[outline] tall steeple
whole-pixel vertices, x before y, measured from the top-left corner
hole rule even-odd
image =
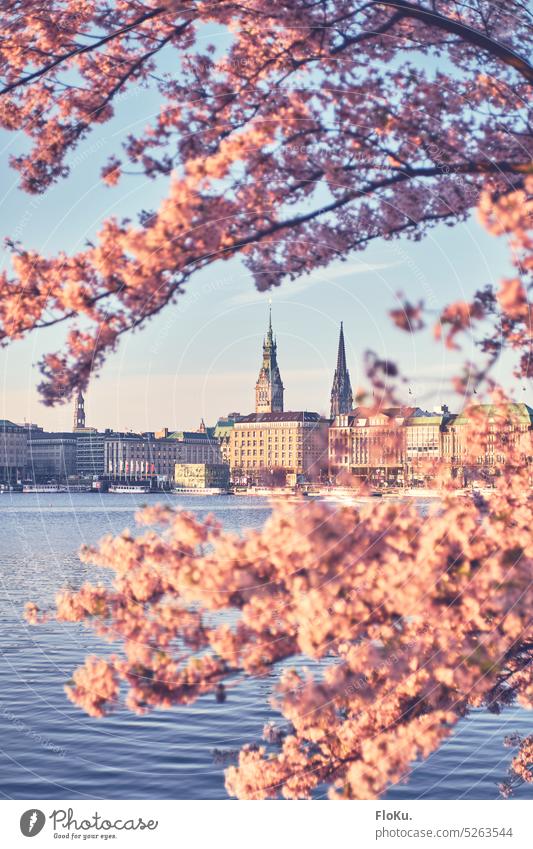
[[[351,411],[353,406],[353,398],[349,374],[346,363],[346,358],[343,327],[343,323],[341,322],[340,329],[337,361],[331,393],[331,401],[330,416],[332,419],[336,416],[342,413],[347,413]]]
[[[75,400],[73,422],[73,430],[84,429],[85,427],[85,421],[84,398],[81,390],[79,390]]]
[[[277,412],[283,412],[283,397],[284,389],[277,362],[277,344],[273,334],[271,308],[269,308],[269,323],[266,337],[263,342],[263,355],[262,364],[256,386],[256,413]]]

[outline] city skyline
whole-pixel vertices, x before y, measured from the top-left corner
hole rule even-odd
[[[255,289],[249,272],[238,258],[199,271],[183,295],[139,332],[125,338],[85,393],[92,426],[102,428],[108,423],[115,429],[147,430],[166,422],[192,428],[203,418],[211,421],[228,409],[253,410],[253,389],[258,371],[257,349],[263,336],[268,299],[272,297],[288,407],[328,412],[340,320],[345,320],[348,367],[354,392],[363,382],[362,367],[364,352],[370,348],[397,362],[414,385],[417,403],[431,407],[452,396],[450,378],[464,358],[476,359],[472,345],[454,353],[433,340],[431,329],[411,337],[394,327],[387,312],[400,304],[396,294],[402,292],[415,303],[422,295],[434,313],[451,300],[469,300],[474,292],[511,272],[506,240],[492,238],[472,216],[459,227],[436,226],[420,241],[378,239],[363,252],[352,252],[345,263],[338,261],[262,294]],[[119,183],[112,192],[97,178],[114,147],[114,138],[135,123],[145,122],[157,107],[157,99],[146,93],[142,102],[122,100],[107,127],[94,128],[94,142],[81,163],[71,158],[72,179],[35,198],[20,191],[16,177],[6,185],[0,209],[0,225],[5,235],[49,256],[62,249],[68,252],[96,237],[103,208],[119,218],[130,216],[132,205],[140,203],[147,209],[157,207],[166,193],[166,180],[138,177]],[[0,351],[0,417],[38,422],[51,431],[71,428],[72,402],[53,409],[41,405],[36,389],[40,376],[35,364],[44,352],[61,347],[64,335],[60,325],[35,334]],[[0,130],[0,163],[9,174],[8,159],[17,147],[17,136]],[[494,374],[509,391],[513,387],[511,370],[503,359]],[[3,251],[0,269],[11,273],[8,252]]]
[[[85,394],[91,427],[143,431],[170,424],[194,429],[201,418],[211,421],[231,410],[252,411],[254,403],[254,387],[260,362],[258,351],[264,335],[268,301],[272,296],[287,407],[313,409],[329,415],[331,385],[337,352],[339,322],[343,319],[346,333],[346,354],[354,392],[365,382],[362,367],[363,354],[369,347],[398,362],[404,374],[410,375],[414,396],[409,396],[405,387],[405,399],[432,408],[446,401],[460,407],[462,399],[454,394],[449,379],[466,356],[475,359],[475,349],[453,352],[433,340],[431,329],[412,337],[393,327],[386,312],[397,303],[393,292],[403,290],[409,297],[409,279],[419,271],[428,280],[437,241],[443,250],[453,234],[450,230],[438,234],[438,239],[406,246],[404,260],[394,262],[396,245],[384,243],[367,251],[364,260],[357,259],[285,285],[271,294],[256,292],[239,263],[227,264],[235,270],[217,281],[209,274],[165,316],[158,316],[143,332],[129,337],[109,360],[98,379],[92,380]],[[32,365],[49,343],[51,332],[17,343],[0,353],[2,417],[18,421],[35,421],[50,430],[67,430],[71,427],[72,403],[51,409],[41,405],[36,389],[40,375]],[[471,224],[493,263],[492,277],[506,269],[502,264],[505,244],[485,236],[477,225]],[[504,357],[494,373],[509,392],[523,399],[523,387],[514,381]],[[464,262],[471,289],[482,285],[485,268],[477,266],[471,254]],[[446,269],[436,267],[434,275],[435,300],[446,276]],[[462,233],[454,242],[470,238]],[[328,303],[334,293],[335,305]],[[41,338],[42,349],[35,347]]]
[[[272,316],[272,306],[270,300],[268,311],[268,327],[262,341],[262,361],[255,387],[255,413],[283,411],[284,407],[283,400],[284,389],[277,361],[277,338],[273,331]],[[125,432],[134,432],[132,428],[126,427],[121,429],[111,428],[107,425],[103,428],[94,426],[87,416],[85,407],[86,395],[80,389],[73,395],[71,417],[71,428],[62,428],[65,433],[80,431],[87,429],[106,430],[114,430]],[[345,342],[344,338],[343,321],[341,321],[339,330],[337,360],[333,373],[333,378],[329,402],[339,392],[338,381],[349,378],[346,368]],[[30,427],[34,425],[41,430],[40,422],[25,419],[14,423]],[[166,425],[159,425],[146,432],[155,432],[166,427]],[[204,418],[202,415],[199,430],[205,430]],[[217,414],[217,420],[227,415],[227,411]],[[340,373],[341,364],[345,374]],[[246,411],[240,414],[244,416],[250,412]],[[348,412],[348,408],[339,411]],[[352,397],[350,392],[350,402]],[[303,409],[308,410],[307,406]]]
[[[234,373],[232,377],[240,379],[233,386],[236,396],[249,395],[252,403],[247,407],[232,402],[233,396],[229,396],[226,408],[220,409],[210,416],[204,413],[194,420],[189,413],[185,413],[185,420],[160,421],[155,419],[147,419],[145,427],[136,428],[127,422],[115,427],[111,419],[103,420],[101,414],[95,417],[91,408],[91,387],[85,392],[76,392],[70,402],[55,411],[56,415],[60,412],[64,426],[48,428],[37,416],[20,418],[7,413],[2,417],[18,424],[34,424],[46,431],[67,432],[84,427],[128,433],[156,432],[166,427],[195,431],[205,420],[210,424],[232,412],[237,412],[244,416],[252,412],[265,412],[268,408],[268,402],[259,400],[268,380],[267,373],[274,369],[274,385],[278,381],[280,389],[272,409],[283,410],[284,385],[281,379],[277,359],[277,334],[273,333],[272,318],[272,302],[269,298],[267,332],[263,334],[256,352],[256,357],[259,364],[259,377],[255,382],[251,380],[253,368]],[[338,325],[335,345],[336,357],[329,365],[324,364],[320,376],[329,380],[329,390],[325,394],[321,405],[313,405],[305,402],[306,378],[311,377],[311,382],[315,383],[319,370],[305,372],[283,365],[283,374],[289,375],[288,396],[303,399],[304,403],[284,405],[286,410],[298,410],[317,411],[321,416],[333,418],[340,412],[348,412],[356,407],[349,376],[350,371],[346,349],[354,351],[344,329],[345,321],[341,320]],[[405,404],[417,405],[416,397],[410,387],[405,387]],[[432,405],[425,405],[429,410],[437,409],[449,399],[444,397]],[[251,334],[244,340],[248,343],[257,338],[257,334]],[[281,362],[283,362],[283,344],[281,350]],[[41,404],[40,411],[48,411]],[[423,401],[418,406],[425,407]],[[328,338],[329,348],[332,340]]]

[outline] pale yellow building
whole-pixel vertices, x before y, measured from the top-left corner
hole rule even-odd
[[[309,480],[316,480],[327,470],[328,458],[328,420],[313,412],[288,412],[252,413],[235,421],[230,437],[230,463],[233,480],[238,483],[258,483],[277,485],[285,483],[286,473],[300,475]]]

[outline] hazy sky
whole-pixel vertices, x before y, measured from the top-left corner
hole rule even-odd
[[[430,331],[412,337],[392,327],[386,312],[396,305],[396,293],[402,291],[414,300],[423,297],[435,310],[451,300],[469,297],[477,287],[494,282],[509,270],[505,241],[489,237],[474,219],[454,228],[440,226],[421,241],[376,242],[369,249],[295,282],[288,282],[271,293],[257,293],[246,270],[238,260],[221,261],[195,276],[177,305],[168,307],[142,331],[126,337],[91,385],[86,397],[88,424],[102,428],[146,430],[196,427],[202,417],[209,423],[230,411],[251,412],[254,404],[254,388],[261,360],[261,345],[267,322],[269,296],[273,303],[273,322],[278,341],[278,358],[285,389],[285,408],[328,411],[340,319],[344,320],[348,362],[354,389],[363,383],[362,356],[370,348],[397,361],[410,378],[413,395],[405,398],[427,408],[446,401],[454,409],[461,401],[451,393],[449,379],[460,357],[434,342]],[[114,190],[103,186],[98,173],[111,152],[120,152],[120,140],[126,132],[143,126],[158,108],[154,94],[138,92],[118,103],[116,118],[93,133],[71,158],[72,175],[42,196],[30,196],[17,190],[17,173],[7,168],[8,157],[27,147],[23,134],[0,134],[0,161],[4,177],[0,194],[0,235],[22,240],[24,246],[46,253],[75,250],[96,233],[100,221],[109,214],[134,217],[138,209],[155,209],[168,184],[134,176],[123,179]],[[57,349],[63,333],[55,329],[34,334],[0,351],[1,401],[0,416],[16,421],[32,420],[50,429],[71,429],[71,406],[49,409],[40,404],[35,387],[40,378],[35,364],[43,351]],[[504,363],[495,374],[510,388],[509,367]],[[520,385],[514,387],[519,400],[528,400]],[[8,267],[7,253],[1,267]]]

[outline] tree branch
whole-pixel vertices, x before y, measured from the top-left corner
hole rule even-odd
[[[451,34],[458,35],[466,42],[487,52],[504,63],[514,68],[530,83],[533,83],[533,68],[529,62],[510,48],[462,22],[448,18],[435,11],[415,5],[405,0],[375,0],[375,5],[388,7],[396,9],[405,17],[413,18],[421,21],[430,27],[441,29]]]
[[[132,30],[140,24],[152,19],[162,13],[168,10],[164,7],[157,7],[139,16],[131,23],[103,37],[94,43],[77,47],[63,54],[37,70],[7,85],[2,89],[0,89],[0,95],[7,94],[19,87],[27,84],[42,76],[62,63],[74,57],[97,49],[112,40],[123,35]]]

